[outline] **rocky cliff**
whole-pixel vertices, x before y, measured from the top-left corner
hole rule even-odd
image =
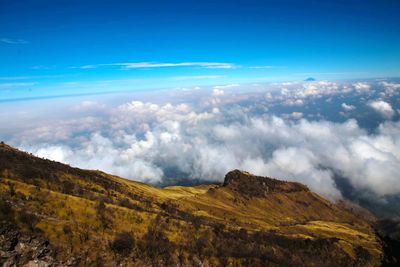
[[[227,173],[224,180],[223,186],[228,187],[244,195],[255,197],[262,197],[268,194],[273,193],[284,193],[299,192],[303,191],[305,192],[309,191],[308,187],[300,183],[283,181],[267,177],[257,176],[251,174],[247,172],[238,170],[234,170]]]

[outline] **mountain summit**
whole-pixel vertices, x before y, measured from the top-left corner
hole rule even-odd
[[[316,81],[316,79],[312,77],[308,77],[310,78],[307,78],[303,81],[310,82]]]
[[[230,187],[244,195],[256,197],[260,197],[265,196],[270,193],[283,193],[298,192],[302,191],[306,192],[310,190],[304,185],[299,183],[283,181],[267,177],[255,176],[247,172],[238,170],[234,170],[227,173],[224,180],[223,186]]]
[[[382,256],[382,247],[370,224],[309,190],[306,185],[253,175],[247,172],[236,170],[227,173],[221,185],[204,185],[191,187],[175,186],[161,188],[125,179],[98,171],[83,170],[50,160],[39,158],[0,143],[0,263],[4,266],[32,266],[36,264],[58,266],[200,266],[379,266]]]

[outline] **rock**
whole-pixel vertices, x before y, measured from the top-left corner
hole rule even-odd
[[[9,223],[5,223],[5,224],[0,225],[0,250],[3,251],[12,251],[18,243],[18,240],[20,236],[19,232],[15,230],[13,226]]]
[[[48,267],[52,265],[47,262],[40,260],[32,260],[27,263],[28,264],[22,265],[25,267]]]
[[[308,187],[300,183],[283,181],[267,177],[256,176],[244,171],[234,170],[229,172],[225,175],[225,179],[223,185],[224,187],[228,187],[233,190],[239,192],[241,195],[251,197],[261,197],[265,196],[270,193],[288,193],[304,191],[309,191]]]
[[[75,266],[79,265],[79,264],[81,260],[81,258],[79,257],[72,257],[68,259],[65,263],[66,266]]]
[[[19,232],[14,225],[8,222],[2,222],[0,225],[0,265],[5,267],[10,266],[46,267],[49,266],[63,266],[53,258],[54,253],[50,246],[49,241],[45,238],[40,236],[36,236],[32,234],[24,233]]]

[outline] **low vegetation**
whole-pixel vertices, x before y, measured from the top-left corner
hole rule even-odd
[[[8,223],[12,222],[21,232],[48,237],[59,262],[73,261],[74,265],[85,266],[115,266],[119,264],[126,266],[335,266],[378,266],[382,257],[382,247],[369,224],[308,190],[304,185],[253,176],[245,172],[235,171],[228,174],[223,185],[204,185],[192,187],[177,186],[158,188],[95,171],[82,170],[48,160],[38,158],[5,145],[0,144],[0,221]]]

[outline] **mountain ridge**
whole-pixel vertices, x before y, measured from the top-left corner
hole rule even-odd
[[[49,160],[40,158],[0,143],[0,203],[8,213],[1,212],[0,220],[14,223],[21,232],[43,235],[54,245],[58,263],[73,262],[76,266],[95,265],[102,261],[106,267],[121,264],[129,266],[194,266],[200,263],[206,266],[283,266],[293,265],[324,266],[379,266],[382,256],[382,247],[370,224],[309,190],[304,184],[257,176],[237,169],[226,174],[224,182],[219,185],[203,185],[191,187],[177,186],[158,188],[142,183],[128,180],[99,171],[83,170]]]
[[[267,195],[269,193],[285,193],[305,191],[307,192],[309,191],[308,187],[300,183],[296,182],[292,182],[284,181],[273,178],[268,177],[256,176],[248,172],[236,169],[227,173],[224,179],[223,186],[233,188],[243,194],[259,197]]]

